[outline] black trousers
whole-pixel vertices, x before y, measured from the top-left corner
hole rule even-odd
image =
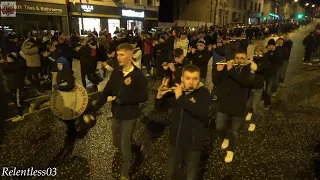
[[[150,73],[151,67],[151,62],[153,57],[151,53],[151,55],[147,55],[147,54],[143,56],[143,65],[146,66],[147,72],[148,73]]]
[[[76,138],[77,131],[76,128],[75,124],[75,120],[62,120],[67,127],[67,131],[66,134],[67,132],[67,137],[72,138]]]
[[[39,92],[40,90],[40,83],[39,74],[41,70],[41,67],[28,67],[27,70],[27,77],[30,82],[31,82],[32,86],[34,86]]]

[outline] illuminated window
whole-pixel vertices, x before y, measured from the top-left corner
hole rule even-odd
[[[140,0],[134,0],[135,5],[136,4],[140,4]]]

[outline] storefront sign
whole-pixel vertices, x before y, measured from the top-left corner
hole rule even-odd
[[[123,8],[122,12],[122,16],[130,17],[139,18],[144,18],[145,16],[144,11],[138,12],[139,11],[128,10],[124,10]]]
[[[1,16],[0,17],[16,17],[16,2],[14,1],[2,1],[0,7],[1,12]]]
[[[44,3],[31,2],[21,1],[17,1],[16,4],[16,10],[18,14],[20,13],[31,14],[56,15],[67,15],[65,5],[58,4]]]
[[[94,7],[91,5],[81,5],[81,9],[85,12],[90,12],[94,10]]]

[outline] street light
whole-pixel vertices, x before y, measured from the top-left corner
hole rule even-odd
[[[312,5],[312,7],[315,7],[315,5]]]
[[[294,2],[298,2],[298,0],[294,0]]]
[[[306,3],[305,6],[309,6],[309,3]]]

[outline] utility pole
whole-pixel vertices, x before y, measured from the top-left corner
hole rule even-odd
[[[210,22],[212,22],[213,8],[213,0],[211,0],[210,3]]]
[[[213,19],[214,23],[214,27],[216,24],[216,17],[218,5],[218,0],[215,0],[215,4],[214,15],[214,21]]]

